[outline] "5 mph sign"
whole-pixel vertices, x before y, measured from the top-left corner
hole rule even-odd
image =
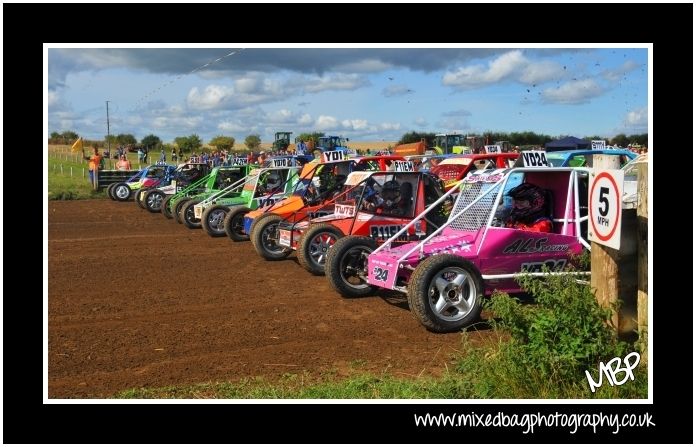
[[[595,170],[590,177],[589,200],[589,222],[588,232],[589,240],[619,250],[621,237],[621,217],[623,190],[623,170]]]

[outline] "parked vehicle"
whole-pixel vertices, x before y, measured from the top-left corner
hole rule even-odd
[[[303,219],[293,222],[283,221],[278,224],[278,245],[296,250],[299,263],[307,270],[316,275],[323,275],[328,254],[332,252],[334,244],[344,236],[352,235],[370,238],[376,243],[381,243],[399,230],[433,201],[438,199],[443,193],[439,180],[427,174],[415,172],[354,172],[350,173],[346,181],[344,192],[334,198],[332,202],[317,211],[331,213],[327,215],[313,218],[308,215]],[[446,220],[446,216],[433,211],[422,226],[413,227],[405,234],[403,240],[416,240],[438,227]]]
[[[221,190],[202,198],[198,197],[189,202],[186,209],[182,210],[187,226],[199,221],[203,229],[212,237],[220,237],[225,235],[224,223],[227,216],[232,214],[230,225],[236,230],[232,232],[233,236],[245,240],[249,238],[242,233],[243,219],[245,214],[260,207],[268,206],[286,197],[294,190],[299,178],[298,174],[300,167],[257,168],[250,171],[249,175]],[[193,206],[193,219],[189,225],[190,216],[187,209]]]
[[[456,186],[460,191],[453,210],[445,224],[422,241],[406,243],[397,247],[393,245],[411,227],[420,221],[435,207],[454,193],[454,188],[421,213],[410,223],[375,250],[365,244],[354,251],[353,258],[367,260],[355,263],[356,276],[364,280],[364,286],[371,289],[379,287],[406,293],[411,311],[418,321],[430,331],[443,332],[460,330],[476,321],[480,315],[483,296],[498,290],[513,293],[521,291],[514,278],[524,273],[541,274],[544,267],[562,274],[571,274],[562,270],[567,266],[577,264],[577,255],[590,247],[581,225],[587,222],[587,185],[589,174],[587,169],[557,168],[522,168],[476,174],[464,179]],[[505,227],[503,217],[506,205],[506,192],[523,182],[531,183],[545,189],[548,216],[553,222],[553,230],[549,233],[527,231]]]
[[[323,162],[306,164],[300,176],[300,181],[292,195],[276,204],[250,212],[244,218],[243,230],[250,238],[260,256],[268,260],[276,260],[283,259],[291,253],[290,249],[278,245],[277,225],[282,221],[296,222],[304,219],[308,216],[319,217],[318,213],[329,214],[330,210],[318,211],[327,204],[332,202],[335,195],[340,194],[349,174],[353,171],[385,171],[389,168],[401,168],[413,170],[412,165],[399,156],[378,156],[347,159],[342,152],[322,153]],[[228,217],[225,224],[225,231],[234,240],[232,226],[227,224]]]
[[[477,170],[509,168],[513,166],[519,155],[516,153],[492,153],[490,154],[469,154],[448,158],[442,161],[436,166],[431,168],[430,172],[440,178],[444,183],[446,192],[465,177],[469,172]]]

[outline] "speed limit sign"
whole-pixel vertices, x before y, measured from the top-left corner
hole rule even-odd
[[[589,199],[589,220],[588,235],[590,240],[595,242],[618,250],[620,248],[623,186],[623,170],[597,170],[590,176]]]

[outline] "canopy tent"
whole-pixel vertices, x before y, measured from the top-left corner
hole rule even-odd
[[[591,144],[589,141],[581,139],[571,136],[560,139],[545,144],[545,149],[548,151],[564,150],[573,149],[589,149]]]

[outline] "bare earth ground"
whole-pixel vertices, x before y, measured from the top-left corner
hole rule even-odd
[[[348,373],[358,363],[360,370],[406,377],[443,373],[452,354],[460,348],[460,334],[435,335],[426,331],[411,315],[404,300],[394,296],[346,300],[333,291],[323,277],[314,277],[297,264],[293,255],[285,261],[267,262],[257,255],[250,242],[234,243],[227,238],[212,238],[200,230],[190,230],[158,214],[149,213],[131,202],[121,203],[108,200],[49,202],[48,259],[48,382],[50,398],[108,397],[126,388],[192,384],[210,381],[236,381],[245,377],[263,376],[271,381],[286,373],[337,371],[339,377]],[[475,331],[470,339],[479,339]]]

